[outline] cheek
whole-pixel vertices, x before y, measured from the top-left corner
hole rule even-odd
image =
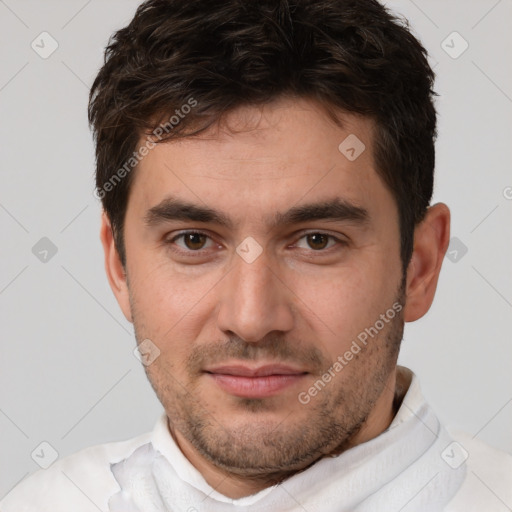
[[[136,320],[148,333],[148,337],[153,336],[165,345],[174,344],[174,340],[180,340],[191,343],[200,331],[205,317],[208,313],[207,309],[211,307],[211,299],[225,272],[219,269],[197,272],[197,268],[190,267],[182,268],[166,260],[155,264],[149,254],[145,258],[141,255],[133,264],[130,273],[130,290]]]
[[[293,289],[298,299],[297,304],[301,321],[305,321],[309,326],[311,332],[316,334],[317,342],[321,341],[324,349],[333,356],[337,356],[345,347],[350,345],[353,339],[366,328],[373,325],[381,313],[385,312],[391,306],[394,299],[394,283],[390,283],[389,276],[379,267],[375,265],[368,265],[366,269],[353,267],[332,272],[327,276],[313,275],[303,275],[297,277]]]

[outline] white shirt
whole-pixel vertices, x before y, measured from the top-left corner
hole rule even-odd
[[[388,429],[374,439],[356,446],[337,456],[322,459],[306,470],[289,478],[282,483],[240,499],[231,499],[215,491],[182,453],[169,432],[165,413],[160,417],[153,431],[125,441],[93,446],[57,461],[47,469],[38,471],[21,482],[0,503],[0,512],[247,512],[362,512],[499,512],[512,510],[512,456],[494,449],[465,434],[450,434],[442,425],[422,395],[417,379],[414,375],[396,416]]]

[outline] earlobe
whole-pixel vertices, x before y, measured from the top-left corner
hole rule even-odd
[[[101,220],[100,237],[104,251],[104,257],[105,269],[110,286],[124,315],[130,323],[132,320],[126,272],[122,264],[116,247],[110,222],[106,213],[103,211]]]
[[[433,301],[441,268],[450,238],[450,209],[443,203],[437,203],[429,208],[423,221],[416,227],[414,235],[414,249],[407,271],[406,304],[404,310],[404,321],[409,322],[415,321],[425,315],[430,308]]]

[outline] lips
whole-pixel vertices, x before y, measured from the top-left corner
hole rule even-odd
[[[307,372],[301,369],[281,364],[270,364],[256,367],[252,367],[243,365],[225,365],[206,369],[205,373],[210,378],[224,391],[229,394],[240,397],[249,398],[263,398],[276,395],[303,379]]]
[[[274,375],[290,375],[306,373],[302,370],[285,365],[279,364],[272,364],[253,368],[241,365],[231,365],[221,366],[206,370],[208,373],[250,377],[258,377]]]

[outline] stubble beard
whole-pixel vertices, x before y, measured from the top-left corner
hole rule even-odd
[[[230,340],[229,344],[217,344],[195,351],[187,362],[188,383],[178,382],[172,364],[161,357],[145,369],[149,380],[167,414],[170,430],[176,440],[176,430],[208,461],[226,474],[262,482],[266,485],[275,484],[311,466],[321,458],[340,454],[352,445],[352,440],[365,424],[376,402],[383,392],[390,375],[395,370],[404,325],[402,313],[396,315],[376,337],[372,339],[332,381],[307,404],[301,406],[300,416],[291,414],[279,421],[266,419],[261,420],[262,416],[276,410],[275,403],[270,399],[237,399],[237,409],[246,415],[247,420],[235,423],[225,416],[221,417],[200,397],[197,368],[213,353],[221,362],[229,356],[238,359],[254,360],[273,355],[273,360],[294,361],[318,365],[318,376],[322,375],[332,364],[326,361],[317,349],[304,350],[298,359],[296,348],[278,338],[262,345],[245,343],[241,340]],[[142,340],[135,310],[132,304],[132,311],[137,341]],[[403,304],[404,295],[402,288],[396,302]]]

